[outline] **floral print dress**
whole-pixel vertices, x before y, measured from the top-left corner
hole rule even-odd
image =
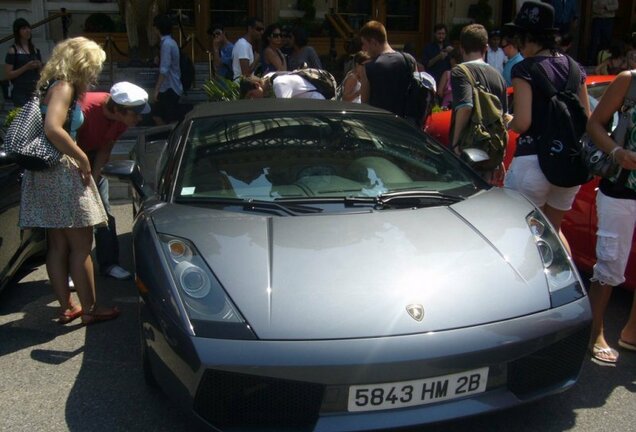
[[[105,224],[108,219],[92,176],[88,186],[84,186],[77,162],[68,155],[63,155],[59,163],[51,168],[40,171],[25,171],[22,183],[22,189],[19,225],[23,228],[78,228]],[[77,130],[83,122],[83,116],[80,106],[76,104],[72,113],[71,129],[70,134],[74,139]],[[45,115],[47,106],[41,105],[41,110]]]

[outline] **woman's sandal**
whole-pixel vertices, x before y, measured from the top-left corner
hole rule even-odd
[[[618,343],[619,346],[626,350],[636,352],[636,343],[631,343],[619,338]]]
[[[69,309],[64,311],[58,318],[57,322],[62,325],[67,324],[73,321],[78,318],[83,314],[83,309],[79,306],[73,306]]]
[[[82,324],[86,326],[94,324],[101,322],[112,320],[118,317],[120,313],[119,309],[116,307],[100,311],[95,307],[91,309],[91,312],[82,314]]]
[[[593,345],[595,346],[590,347],[590,353],[593,358],[601,362],[613,364],[617,362],[619,354],[616,350],[609,347],[604,348],[597,345]]]

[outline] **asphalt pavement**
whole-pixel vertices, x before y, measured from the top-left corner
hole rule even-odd
[[[42,264],[0,293],[0,431],[110,431],[198,431],[196,424],[164,394],[145,386],[140,361],[136,289],[132,281],[118,281],[97,276],[98,302],[105,305],[118,305],[123,314],[114,321],[83,328],[78,321],[62,327],[55,322],[58,306],[48,281],[45,269]],[[569,391],[526,405],[497,413],[407,430],[420,432],[493,431],[636,431],[636,354],[622,351],[618,366],[602,366],[587,359],[577,384]],[[609,307],[606,331],[609,341],[615,341],[631,306],[631,293],[616,288]],[[121,203],[113,206],[119,231],[122,266],[132,270],[131,234],[132,212],[130,204]]]

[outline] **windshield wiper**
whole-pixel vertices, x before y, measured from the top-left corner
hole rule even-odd
[[[350,206],[371,204],[378,210],[395,207],[411,207],[418,208],[440,203],[447,205],[456,203],[465,199],[464,197],[442,193],[438,191],[424,190],[405,190],[380,194],[374,197],[365,197],[349,196],[344,199],[345,205]]]
[[[397,191],[380,194],[377,198],[379,202],[385,204],[391,201],[398,200],[404,200],[421,199],[439,201],[445,201],[451,203],[456,203],[464,200],[465,198],[461,196],[453,195],[433,190],[404,190],[402,191]]]
[[[320,213],[324,210],[321,208],[295,204],[291,204],[262,200],[235,198],[180,198],[176,203],[203,204],[218,204],[230,206],[240,206],[247,211],[262,211],[280,215],[281,213],[293,216],[304,214]]]

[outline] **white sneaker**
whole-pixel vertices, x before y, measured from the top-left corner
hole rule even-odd
[[[120,266],[118,265],[113,265],[106,271],[105,275],[119,280],[126,280],[131,278],[132,274]]]

